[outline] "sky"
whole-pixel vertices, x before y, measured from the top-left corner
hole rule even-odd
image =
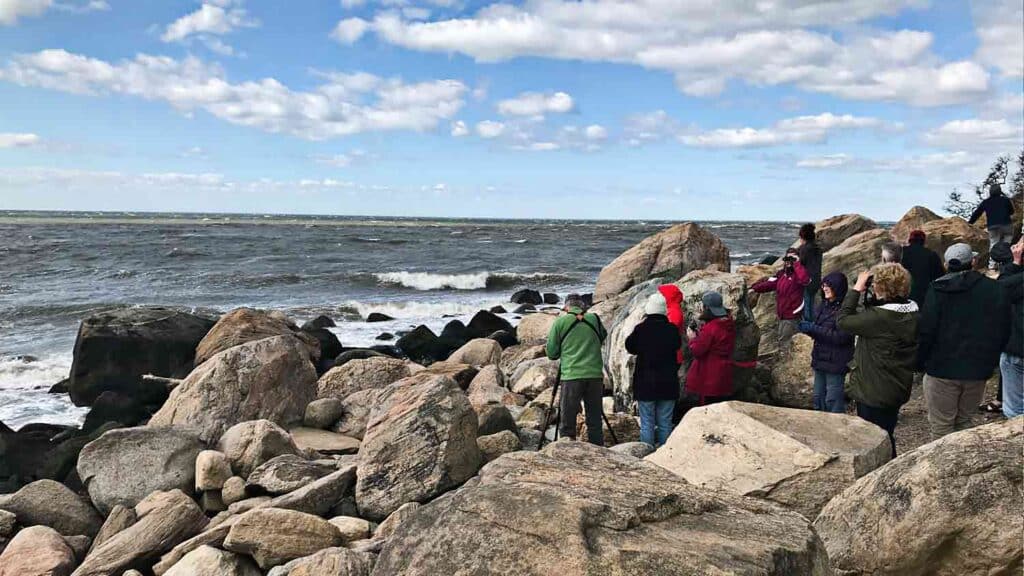
[[[940,210],[948,191],[982,180],[996,156],[1018,153],[1024,143],[1024,11],[1021,0],[631,0],[489,2],[473,0],[266,0],[0,0],[0,210],[158,211],[456,217],[769,220],[810,220],[853,211],[880,220],[895,220],[914,204]]]

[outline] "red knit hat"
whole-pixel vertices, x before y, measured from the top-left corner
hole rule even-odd
[[[923,243],[926,239],[926,235],[924,231],[917,229],[919,230],[914,230],[910,232],[909,237],[909,242],[919,242]]]

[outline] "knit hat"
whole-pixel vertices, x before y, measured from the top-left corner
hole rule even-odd
[[[990,259],[997,263],[1005,263],[1013,261],[1013,257],[1010,245],[1006,242],[999,242],[992,246],[990,253]]]
[[[922,230],[917,229],[910,232],[908,241],[911,243],[924,243],[926,240],[926,233]]]
[[[650,296],[646,301],[644,310],[646,315],[667,315],[667,307],[665,298],[659,293]]]

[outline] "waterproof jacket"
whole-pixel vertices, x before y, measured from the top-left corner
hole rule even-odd
[[[874,408],[898,408],[909,400],[914,377],[919,315],[917,304],[912,301],[871,306],[858,311],[861,292],[850,290],[843,301],[839,313],[837,324],[840,329],[857,337],[853,362],[850,373],[847,390],[849,396],[858,402]]]
[[[579,308],[573,307],[566,314],[559,316],[552,325],[548,335],[546,354],[549,359],[560,359],[560,375],[563,380],[603,379],[602,344],[607,334],[598,316],[592,313],[585,313]]]
[[[831,302],[826,300],[823,295],[814,315],[814,319],[805,332],[815,341],[812,351],[812,368],[819,371],[834,374],[847,374],[848,366],[854,355],[854,336],[838,328],[837,321],[840,308],[848,290],[848,282],[846,276],[839,272],[833,272],[823,279],[821,284],[831,286],[836,298]]]
[[[942,262],[938,254],[918,242],[912,242],[903,249],[901,264],[911,274],[911,284],[910,299],[917,303],[923,311],[925,298],[929,287],[933,281],[945,274]]]
[[[696,337],[688,342],[692,357],[692,362],[687,372],[686,391],[698,395],[702,401],[706,397],[730,396],[733,392],[733,363],[732,358],[735,346],[736,332],[735,324],[731,316],[713,319],[704,325]]]
[[[810,276],[810,281],[806,289],[816,293],[820,289],[822,280],[822,274],[823,254],[817,242],[809,242],[801,245],[798,249],[798,254],[800,258],[800,262]]]
[[[1015,264],[1011,264],[1008,270],[1003,272],[998,279],[999,283],[1004,287],[1011,311],[1011,324],[1010,335],[1003,352],[1009,355],[1019,357],[1024,357],[1024,268]]]
[[[975,271],[949,273],[933,282],[926,297],[919,333],[918,367],[933,377],[957,380],[986,380],[991,377],[998,363],[1000,354],[1006,346],[1010,331],[1010,309],[1003,285]]]
[[[791,320],[800,318],[802,314],[804,288],[810,284],[811,280],[810,274],[800,261],[796,261],[791,269],[782,268],[775,276],[756,283],[751,287],[757,293],[776,292],[777,317],[781,320]]]
[[[1014,208],[1011,200],[1004,195],[998,194],[999,195],[990,196],[981,202],[972,214],[968,223],[973,224],[979,219],[982,214],[986,214],[986,226],[989,228],[996,226],[1003,226],[1011,224],[1011,217],[1014,212]]]
[[[668,321],[678,329],[680,337],[680,346],[677,353],[677,362],[682,365],[683,359],[683,354],[681,344],[682,336],[685,330],[685,315],[682,306],[683,294],[679,288],[673,284],[668,284],[658,287],[659,291],[666,301]]]
[[[626,351],[637,356],[633,378],[633,395],[636,400],[641,401],[676,400],[680,397],[677,354],[682,345],[682,338],[677,328],[663,314],[648,315],[641,323],[636,326],[625,342]]]

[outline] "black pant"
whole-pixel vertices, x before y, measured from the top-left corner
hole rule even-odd
[[[576,439],[576,422],[582,400],[587,428],[588,442],[603,447],[602,409],[603,379],[582,379],[580,380],[565,380],[561,382],[560,413],[560,436]]]
[[[878,426],[887,432],[891,443],[892,451],[892,457],[895,458],[897,454],[894,432],[898,419],[899,408],[877,408],[858,402],[856,404],[856,412],[859,417]]]

